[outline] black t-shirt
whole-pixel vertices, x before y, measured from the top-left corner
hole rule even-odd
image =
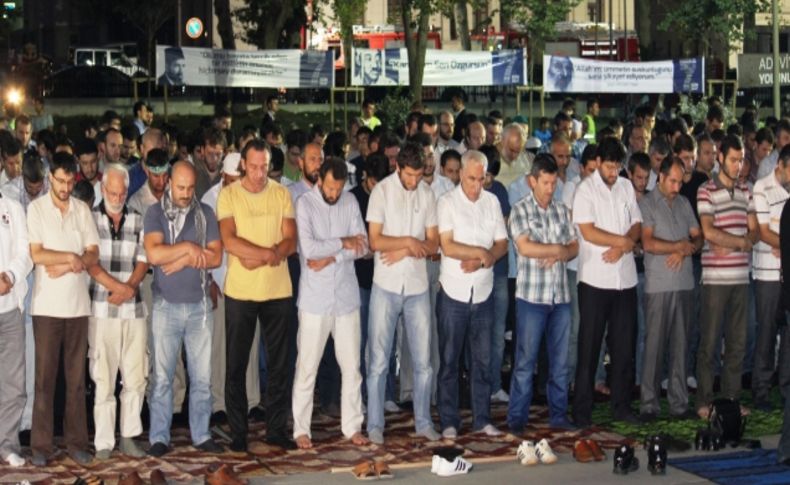
[[[364,171],[365,158],[361,155],[360,155],[348,161],[356,168],[355,175],[355,186],[361,185],[362,181],[363,169]],[[365,218],[365,211],[362,211],[363,221]],[[359,197],[356,198],[359,200]]]
[[[697,194],[699,187],[709,179],[707,175],[701,172],[695,170],[689,182],[683,184],[680,189],[679,193],[687,198],[691,204],[693,210],[698,222],[699,222],[699,216],[697,206]]]
[[[367,259],[363,258],[355,259],[354,265],[359,287],[370,290],[372,288],[374,261],[372,258]],[[367,212],[370,195],[361,183],[350,191],[356,198],[359,206],[363,221],[365,221]],[[366,232],[368,227],[365,222]]]

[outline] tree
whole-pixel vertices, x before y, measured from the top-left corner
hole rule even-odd
[[[556,23],[567,19],[568,14],[581,0],[511,0],[502,4],[503,13],[515,23],[521,25],[528,35],[528,44],[529,80],[533,79],[535,57],[546,41],[553,37]]]
[[[468,21],[467,0],[455,0],[453,7],[453,12],[456,24],[456,28],[461,45],[463,51],[471,51],[471,41]]]
[[[686,47],[697,46],[697,52],[706,57],[711,55],[712,42],[721,42],[728,54],[736,44],[744,40],[744,35],[753,35],[753,31],[745,32],[743,28],[745,18],[757,12],[768,11],[771,4],[771,0],[696,0],[692,1],[682,0],[675,0],[667,10],[667,14],[658,26],[661,30],[674,32],[677,38],[686,39]]]
[[[296,39],[301,27],[305,25],[307,20],[305,10],[306,0],[245,0],[245,6],[236,11],[235,15],[241,22],[245,30],[243,34],[244,40],[262,49],[292,48],[298,47],[299,43]]]
[[[155,72],[153,62],[155,51],[155,38],[158,31],[165,23],[174,16],[177,6],[176,0],[137,0],[134,2],[119,2],[115,4],[114,8],[116,12],[124,17],[137,29],[145,36],[146,44],[147,68],[150,75]],[[151,94],[151,85],[150,81],[146,86],[149,98]]]
[[[437,11],[439,4],[434,0],[400,0],[400,14],[404,32],[404,38],[407,50],[409,69],[409,85],[412,91],[413,102],[422,102],[422,89],[426,50],[430,16]]]
[[[236,49],[232,20],[232,14],[230,6],[230,0],[215,0],[214,3],[215,10],[218,20],[218,24],[217,31],[221,39],[223,49]]]
[[[353,25],[359,22],[364,15],[365,9],[367,4],[367,0],[334,0],[333,3],[334,16],[340,25],[341,37],[343,41],[343,46],[345,59],[346,73],[346,86],[350,77],[348,73],[350,65],[353,62],[351,49],[353,44]]]

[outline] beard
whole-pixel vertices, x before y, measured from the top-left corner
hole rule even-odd
[[[124,205],[124,203],[117,204],[113,204],[109,202],[105,199],[104,201],[105,203],[105,207],[107,211],[114,214],[118,214],[122,212]]]
[[[320,190],[323,199],[328,205],[332,206],[336,204],[339,200],[339,196],[333,199],[328,198],[326,194],[325,194],[323,190]]]
[[[304,175],[305,179],[309,181],[311,184],[315,185],[317,182],[319,177],[319,173],[317,172],[318,171],[309,173],[305,172]]]

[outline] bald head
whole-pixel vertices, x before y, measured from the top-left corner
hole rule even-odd
[[[148,128],[142,136],[141,141],[141,155],[142,159],[145,159],[149,151],[156,148],[162,149],[166,149],[166,141],[163,133],[161,130],[154,128]]]
[[[196,174],[194,166],[190,163],[186,161],[178,161],[172,167],[170,181],[171,197],[175,205],[182,208],[188,207],[191,203],[194,197]]]

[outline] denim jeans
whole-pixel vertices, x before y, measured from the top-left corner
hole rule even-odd
[[[368,432],[375,430],[384,431],[384,411],[383,407],[386,383],[395,331],[400,313],[403,314],[404,331],[407,332],[413,364],[415,429],[420,432],[433,427],[430,412],[431,385],[430,346],[431,325],[430,310],[430,298],[428,290],[420,294],[407,296],[386,291],[374,284],[371,293],[368,326],[369,359],[367,376],[368,398],[368,415],[367,428]]]
[[[210,387],[213,320],[210,301],[195,303],[173,303],[165,301],[162,297],[154,296],[152,319],[152,334],[153,364],[152,387],[149,399],[150,424],[149,439],[151,444],[158,442],[166,444],[170,443],[170,431],[173,407],[173,378],[182,343],[186,351],[189,380],[189,419],[192,442],[196,445],[210,439],[209,424],[212,408]]]
[[[568,400],[568,368],[567,364],[571,317],[571,309],[569,303],[548,305],[531,303],[521,299],[516,299],[516,321],[517,343],[514,369],[511,380],[510,397],[507,420],[510,428],[516,430],[524,427],[528,422],[533,390],[533,375],[542,339],[545,333],[549,359],[549,378],[547,386],[547,394],[551,423],[556,424],[566,420]]]
[[[361,328],[360,349],[360,372],[362,376],[362,381],[361,390],[363,399],[363,403],[367,403],[367,353],[368,331],[369,306],[371,293],[371,289],[363,288],[360,287],[360,324]],[[390,365],[386,380],[385,395],[385,401],[396,401],[395,389],[397,364],[396,361],[396,353],[394,350],[394,344],[396,339],[394,339],[390,360]]]
[[[493,321],[490,334],[491,343],[489,372],[490,386],[491,392],[494,393],[502,389],[501,376],[505,345],[504,337],[506,326],[508,307],[508,284],[507,277],[503,275],[494,278],[494,284],[493,294],[494,304],[494,312]]]
[[[471,400],[474,430],[479,430],[490,423],[490,399],[491,391],[489,371],[490,367],[490,338],[491,328],[494,317],[494,303],[493,292],[482,302],[476,304],[454,300],[441,289],[437,301],[437,307],[440,365],[438,388],[438,406],[442,430],[449,427],[460,428],[461,420],[459,413],[459,366],[465,342],[471,353]]]

